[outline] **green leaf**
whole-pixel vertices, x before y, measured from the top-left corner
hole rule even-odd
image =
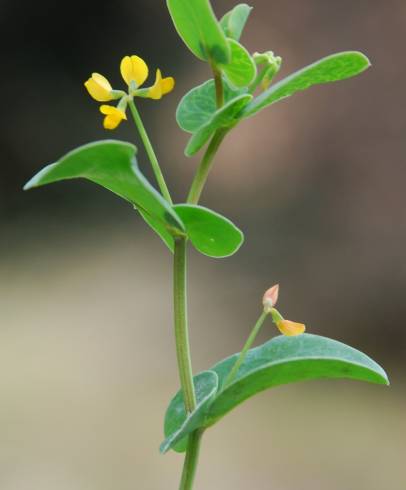
[[[243,234],[231,221],[217,213],[201,206],[184,204],[177,204],[172,207],[183,224],[186,235],[196,249],[200,252],[211,257],[220,258],[231,255],[239,249],[244,239]],[[161,238],[173,254],[174,249],[174,237],[161,222],[153,218],[146,213],[140,211],[141,215],[146,222]]]
[[[223,389],[223,384],[238,356],[238,353],[220,362],[211,369],[219,375],[219,392],[213,401],[205,424],[212,424],[245,400],[259,392],[272,387],[299,381],[323,378],[346,378],[380,384],[389,384],[386,373],[377,363],[361,352],[340,342],[320,336],[308,334],[293,337],[278,336],[258,347],[250,350],[240,368],[234,381],[228,386]]]
[[[230,60],[230,49],[225,35],[213,11],[209,0],[167,0],[167,5],[176,29],[178,33],[190,50],[200,59],[206,61],[213,61],[215,64],[226,63]]]
[[[230,11],[225,14],[221,20],[220,23],[226,36],[235,40],[239,41],[246,23],[251,12],[252,8],[246,4],[238,4]]]
[[[174,239],[173,235],[164,224],[159,220],[151,216],[147,213],[139,209],[138,211],[143,219],[162,240],[172,253],[174,253]]]
[[[180,204],[174,206],[174,209],[183,223],[188,237],[196,249],[200,252],[211,257],[220,258],[229,256],[233,254],[239,249],[243,242],[244,238],[243,234],[231,221],[219,214],[204,207],[196,205]]]
[[[190,414],[186,416],[183,399],[182,391],[179,391],[171,401],[165,414],[164,431],[166,438],[160,446],[160,450],[163,454],[171,448],[179,452],[184,452],[186,449],[187,439],[187,435],[196,429],[202,426],[204,420],[205,420],[208,408],[217,391],[218,383],[218,378],[216,373],[212,371],[207,371],[201,373],[194,377],[194,382],[197,404],[196,409]]]
[[[197,375],[195,379],[195,387],[199,381],[200,400],[203,393],[206,397],[205,409],[195,418],[192,426],[184,427],[186,419],[180,391],[174,398],[168,408],[165,419],[165,434],[168,438],[175,433],[177,442],[186,434],[198,428],[208,428],[245,400],[264,390],[281,385],[306,380],[326,378],[344,378],[380,384],[388,385],[389,381],[385,372],[376,362],[361,352],[340,342],[327,338],[310,334],[305,334],[293,337],[278,336],[259,346],[250,350],[240,368],[235,379],[225,388],[224,383],[238,357],[238,353],[222,361],[208,371]],[[163,449],[167,450],[177,444],[164,441]],[[185,451],[185,441],[174,450]],[[217,386],[209,373],[217,373]],[[181,429],[181,434],[177,436]]]
[[[231,50],[231,58],[228,64],[221,65],[221,68],[226,76],[230,83],[236,87],[246,87],[252,83],[256,76],[257,70],[256,65],[247,50],[237,41],[229,38],[229,42]]]
[[[107,189],[128,201],[160,223],[171,233],[183,233],[184,229],[182,222],[169,204],[152,186],[145,178],[138,168],[135,156],[136,152],[135,146],[125,142],[110,140],[104,140],[82,146],[68,153],[55,163],[45,167],[25,185],[24,190],[67,179],[80,178],[87,179]]]
[[[211,79],[192,89],[181,99],[176,112],[176,118],[180,128],[185,131],[193,133],[209,121],[217,109],[216,101],[215,84],[213,79]],[[246,91],[244,90],[231,88],[224,79],[223,82],[225,104]]]
[[[290,96],[299,91],[304,90],[314,85],[332,82],[352,77],[366,70],[370,65],[368,58],[360,52],[343,52],[328,56],[294,73],[270,87],[246,106],[243,112],[244,117],[249,117],[266,107],[286,97]]]
[[[240,115],[243,109],[252,99],[252,95],[248,94],[243,94],[236,97],[216,111],[209,120],[194,133],[190,139],[185,149],[186,156],[191,156],[199,151],[208,141],[215,131],[221,128],[227,129],[237,124],[241,118]]]

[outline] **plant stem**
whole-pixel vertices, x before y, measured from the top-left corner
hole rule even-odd
[[[268,311],[263,311],[252,330],[237,360],[233,366],[230,372],[226,378],[224,383],[222,389],[226,388],[235,378],[238,373],[239,369],[244,361],[248,351],[251,347],[255,340],[263,324],[269,313]]]
[[[196,430],[189,435],[188,443],[186,453],[179,490],[191,490],[193,486],[194,479],[196,472],[197,465],[203,431],[201,430]]]
[[[187,317],[186,271],[186,238],[176,238],[174,248],[174,319],[176,347],[177,358],[180,382],[183,394],[185,407],[186,412],[190,413],[195,409],[196,403],[190,352]]]
[[[224,90],[222,76],[220,71],[213,65],[212,66],[212,70],[215,84],[216,96],[216,104],[218,108],[222,107],[224,103]]]
[[[174,260],[174,286],[175,320],[175,331],[179,371],[184,398],[185,412],[192,412],[196,405],[196,398],[194,388],[189,345],[186,306],[186,239],[175,239]],[[195,176],[190,189],[187,202],[193,204],[197,204],[207,179],[213,159],[228,130],[221,129],[215,132],[203,157]],[[198,461],[203,430],[198,428],[189,435],[185,458],[179,490],[192,490]],[[220,108],[224,103],[224,90],[221,72],[212,66],[215,83],[217,108]]]
[[[152,146],[149,138],[142,121],[139,113],[136,107],[132,98],[129,98],[128,103],[136,126],[142,140],[149,159],[156,179],[162,194],[165,199],[172,205],[172,200],[167,186],[156,155]]]
[[[197,204],[199,200],[211,169],[214,157],[219,147],[227,133],[229,129],[219,129],[214,134],[208,146],[195,175],[191,186],[187,200],[187,203],[192,204]]]

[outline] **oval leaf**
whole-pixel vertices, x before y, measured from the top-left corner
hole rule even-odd
[[[244,117],[249,117],[266,107],[286,97],[290,96],[299,91],[304,90],[314,85],[332,82],[352,77],[366,70],[370,65],[368,58],[360,52],[343,52],[328,56],[292,74],[269,88],[247,105],[243,111]]]
[[[306,380],[324,378],[347,378],[381,384],[389,384],[387,376],[383,369],[373,360],[361,352],[340,342],[320,336],[308,334],[293,337],[278,336],[258,347],[250,350],[239,370],[235,379],[230,385],[223,388],[223,384],[237,358],[238,354],[222,361],[212,368],[219,376],[219,391],[211,405],[206,424],[212,424],[231,410],[248,398],[266,389],[283,384]]]
[[[172,448],[176,451],[181,452],[186,451],[187,437],[188,434],[202,426],[204,420],[205,420],[208,408],[217,391],[218,385],[218,378],[216,373],[212,371],[207,371],[201,373],[194,377],[194,382],[197,404],[196,409],[190,414],[186,415],[183,398],[182,391],[179,391],[172,400],[169,405],[165,415],[164,427],[165,439],[159,448],[163,454]]]
[[[70,152],[56,162],[44,168],[25,185],[24,190],[63,180],[77,178],[84,178],[98,184],[116,194],[150,215],[169,231],[183,232],[184,228],[182,222],[169,204],[152,186],[142,174],[138,168],[135,156],[136,150],[134,145],[120,141],[110,140],[104,140],[82,146]]]
[[[190,50],[200,59],[206,61],[213,61],[215,64],[226,63],[230,60],[230,49],[225,35],[213,11],[209,0],[167,0],[168,8],[176,29],[181,38]]]
[[[193,133],[209,121],[217,110],[215,88],[214,80],[211,79],[192,89],[181,99],[176,112],[176,118],[179,126],[185,131]],[[225,104],[246,91],[232,89],[223,79],[224,95]]]
[[[198,152],[208,141],[215,131],[222,128],[230,128],[238,123],[241,118],[240,114],[244,108],[252,99],[252,95],[248,94],[243,94],[233,99],[215,112],[209,121],[198,129],[191,137],[185,149],[186,156],[191,156]]]
[[[238,4],[230,11],[225,14],[221,20],[220,23],[226,36],[235,40],[239,41],[246,23],[251,12],[252,8],[246,4]]]
[[[221,66],[223,71],[230,83],[236,87],[246,87],[250,85],[255,78],[257,70],[256,65],[247,50],[237,41],[229,38],[229,42],[231,50],[231,58],[229,63]]]
[[[229,256],[233,254],[239,249],[243,242],[244,238],[243,234],[231,221],[219,214],[204,207],[196,205],[180,204],[174,206],[174,209],[183,223],[188,237],[196,249],[203,254],[216,258],[220,258]]]

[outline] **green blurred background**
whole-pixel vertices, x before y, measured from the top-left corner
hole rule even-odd
[[[310,90],[278,104],[238,127],[225,141],[201,202],[228,216],[246,232],[246,242],[238,254],[222,262],[190,253],[190,314],[194,369],[198,371],[240,348],[258,314],[262,292],[275,282],[281,283],[280,308],[291,319],[307,323],[308,331],[345,341],[371,355],[389,371],[392,388],[341,381],[292,385],[261,394],[237,409],[205,436],[196,489],[347,490],[403,490],[406,443],[405,287],[406,283],[405,157],[406,151],[404,106],[406,2],[402,1],[257,0],[242,42],[252,51],[273,50],[284,58],[282,76],[332,52],[357,48],[369,55],[374,67],[355,79]],[[175,125],[174,110],[185,91],[210,77],[206,66],[194,58],[177,37],[163,1],[65,2],[1,0],[0,11],[3,111],[0,121],[0,324],[0,486],[2,490],[148,490],[176,488],[182,461],[178,454],[158,455],[164,409],[178,385],[172,330],[170,254],[128,205],[103,190],[85,182],[63,183],[23,194],[21,187],[36,170],[80,144],[108,137],[139,142],[129,122],[113,133],[103,131],[97,103],[89,98],[82,84],[93,70],[104,74],[119,88],[119,62],[124,54],[137,54],[178,81],[174,93],[160,101],[141,101],[141,111],[177,201],[183,200],[199,159],[182,156],[187,136]],[[234,1],[212,1],[219,16],[234,5]],[[151,177],[148,163],[140,147],[140,167]],[[276,333],[270,326],[262,332],[262,341]]]

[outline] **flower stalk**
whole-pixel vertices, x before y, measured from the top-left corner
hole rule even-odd
[[[139,113],[136,107],[132,97],[130,97],[128,103],[132,116],[144,146],[152,167],[153,171],[161,192],[164,198],[172,205],[172,199],[161,169],[156,155],[143,123]]]

